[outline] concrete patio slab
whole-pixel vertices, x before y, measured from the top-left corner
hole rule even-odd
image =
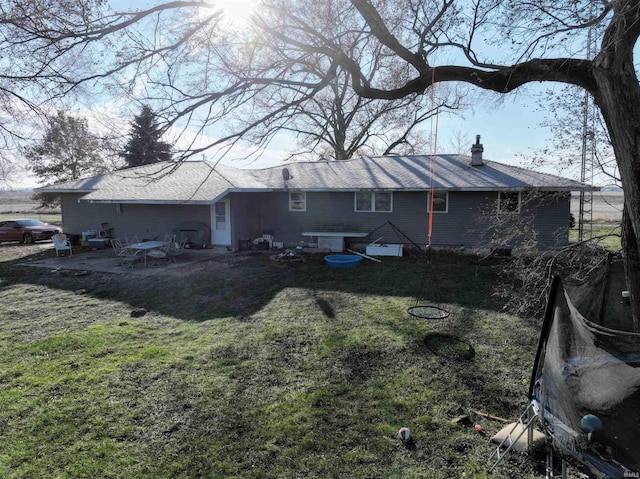
[[[40,259],[30,259],[19,264],[23,266],[46,268],[52,271],[68,270],[77,274],[87,271],[120,274],[148,275],[155,274],[179,268],[183,268],[196,263],[210,260],[218,256],[226,255],[230,253],[226,247],[215,247],[207,249],[185,249],[173,262],[167,262],[157,265],[149,261],[146,268],[143,263],[136,263],[133,268],[129,265],[122,265],[112,249],[96,250],[85,250],[75,249],[72,255],[67,254]]]

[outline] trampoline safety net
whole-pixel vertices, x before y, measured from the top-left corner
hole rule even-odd
[[[554,278],[533,370],[529,399],[538,407],[540,425],[551,439],[554,447],[572,461],[580,463],[592,477],[607,478],[640,477],[640,334],[601,327],[607,271],[603,271],[583,284],[573,284]]]

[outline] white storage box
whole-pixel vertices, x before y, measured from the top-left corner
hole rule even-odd
[[[392,256],[399,257],[403,255],[403,244],[369,244],[366,248],[366,254],[370,256]]]
[[[332,252],[342,252],[344,249],[344,241],[343,237],[327,236],[318,236],[318,240],[317,242],[318,248],[328,248]]]

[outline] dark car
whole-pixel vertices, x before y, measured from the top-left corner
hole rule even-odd
[[[0,221],[0,242],[7,241],[19,241],[29,245],[40,240],[49,240],[54,235],[62,231],[59,227],[33,219],[17,219],[15,220]]]

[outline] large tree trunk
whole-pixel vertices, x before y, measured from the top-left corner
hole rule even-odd
[[[638,320],[637,309],[638,298],[640,295],[640,256],[638,252],[638,243],[637,238],[633,230],[626,204],[623,211],[622,228],[622,245],[625,256],[625,271],[627,286],[630,296],[632,308],[633,320],[633,328],[634,332],[640,332],[640,324]]]
[[[598,84],[594,97],[601,110],[610,133],[624,192],[624,205],[622,229],[622,246],[624,255],[627,286],[629,292],[634,331],[640,333],[640,244],[638,240],[640,236],[640,88],[632,64],[602,65],[595,64],[594,75]]]

